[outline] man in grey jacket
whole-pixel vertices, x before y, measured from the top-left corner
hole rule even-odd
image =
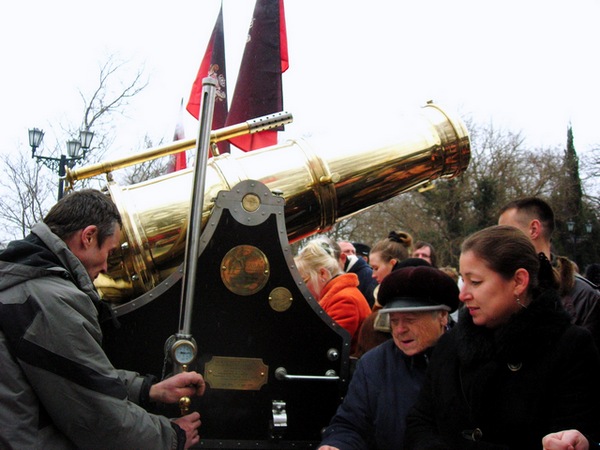
[[[108,255],[119,245],[122,223],[118,210],[108,197],[96,190],[87,189],[69,194],[59,201],[25,239],[12,242],[0,255],[0,363],[2,370],[0,381],[0,449],[37,448],[41,449],[106,448],[181,449],[188,448],[199,441],[200,415],[196,412],[171,421],[165,417],[151,414],[142,408],[153,402],[175,403],[183,396],[202,395],[205,385],[201,375],[194,372],[182,373],[155,384],[151,377],[141,377],[137,373],[114,369],[101,347],[102,336],[98,318],[104,307],[92,282],[99,274],[106,271]]]

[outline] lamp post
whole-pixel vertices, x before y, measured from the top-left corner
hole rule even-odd
[[[587,239],[587,236],[577,236],[575,228],[576,222],[572,219],[567,220],[567,228],[571,236],[571,240],[573,248],[572,251],[572,258],[575,263],[576,259],[577,241],[581,242],[583,240]],[[592,224],[590,220],[585,225],[585,229],[586,235],[591,234],[592,230]]]
[[[80,130],[80,140],[67,140],[67,155],[61,154],[59,158],[36,154],[36,151],[43,141],[44,131],[37,128],[32,128],[28,130],[29,138],[29,144],[32,150],[32,158],[36,158],[37,161],[42,163],[51,170],[56,171],[59,177],[58,197],[59,201],[63,197],[64,187],[64,181],[66,173],[66,167],[72,168],[77,160],[82,159],[90,148],[94,133],[86,129]]]

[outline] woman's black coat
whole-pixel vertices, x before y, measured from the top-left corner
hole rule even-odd
[[[540,449],[542,437],[548,433],[575,428],[596,439],[600,428],[600,357],[590,334],[587,330],[570,324],[569,318],[560,305],[560,299],[552,290],[536,299],[526,308],[514,315],[507,324],[494,331],[474,324],[467,310],[462,310],[458,325],[440,339],[433,354],[426,380],[416,404],[407,419],[406,449],[458,449]]]

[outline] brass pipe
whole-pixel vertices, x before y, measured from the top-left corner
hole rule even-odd
[[[197,141],[196,138],[176,141],[160,147],[156,147],[131,155],[104,162],[97,163],[75,169],[66,168],[66,174],[65,178],[67,185],[72,187],[75,181],[89,178],[110,172],[144,162],[184,151],[195,149]],[[268,115],[250,120],[243,123],[237,124],[211,131],[210,138],[210,144],[230,139],[243,135],[256,133],[291,123],[293,119],[291,114],[287,112],[279,112],[274,114]]]

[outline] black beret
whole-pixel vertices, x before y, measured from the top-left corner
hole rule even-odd
[[[424,266],[431,267],[431,264],[425,260],[421,258],[412,258],[412,257],[400,261],[396,263],[392,269],[392,271],[395,271],[401,269],[401,268],[417,266]]]
[[[354,242],[356,243],[352,243],[356,251],[356,255],[364,256],[368,257],[370,252],[370,247],[367,245],[362,243]]]
[[[392,272],[384,278],[379,288],[377,300],[383,307],[380,313],[399,312],[411,312],[441,310],[452,312],[458,308],[459,302],[459,289],[455,281],[448,275],[436,268],[423,266],[401,268]]]

